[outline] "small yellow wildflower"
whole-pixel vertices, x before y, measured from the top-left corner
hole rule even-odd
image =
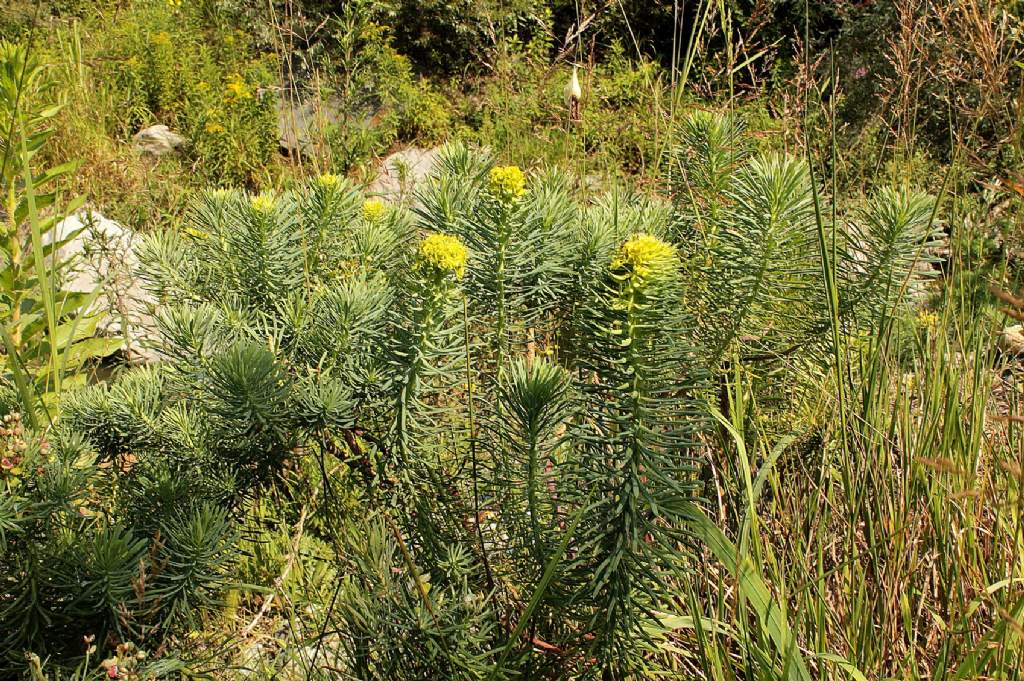
[[[316,181],[321,187],[328,188],[335,188],[340,184],[341,178],[335,174],[326,173],[319,176]]]
[[[526,192],[526,178],[519,166],[497,166],[491,169],[489,176],[489,185],[491,193],[503,201],[510,203],[523,196]]]
[[[167,0],[168,7],[173,8],[179,8],[183,5],[183,0]]]
[[[204,126],[205,132],[209,134],[217,134],[225,132],[225,129],[223,125],[215,121],[208,121]]]
[[[673,246],[658,238],[647,234],[639,234],[622,244],[611,261],[611,270],[616,273],[624,273],[639,283],[648,278],[671,269],[675,264],[675,250]]]
[[[936,312],[922,310],[917,313],[917,321],[919,326],[924,327],[937,327],[939,322],[939,317]]]
[[[162,31],[155,34],[152,39],[152,44],[159,46],[166,46],[171,44],[171,38],[168,32]]]
[[[229,79],[225,87],[225,98],[229,101],[236,102],[245,99],[250,98],[251,94],[244,80],[239,74],[233,74]]]
[[[210,86],[208,82],[204,80],[197,83],[196,88],[199,92],[204,92],[208,91]]]
[[[253,210],[259,213],[268,213],[273,209],[274,203],[274,199],[272,196],[265,194],[260,194],[250,198],[250,204]]]
[[[369,222],[374,222],[381,219],[384,216],[386,209],[384,202],[379,199],[367,199],[362,206],[362,215],[365,220]]]
[[[420,244],[418,255],[419,263],[444,274],[453,274],[457,278],[461,278],[464,274],[469,251],[457,237],[437,233],[426,237]]]

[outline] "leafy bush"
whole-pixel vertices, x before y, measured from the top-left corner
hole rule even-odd
[[[382,11],[388,23],[394,27],[397,46],[425,72],[446,75],[459,74],[488,62],[494,48],[502,39],[516,38],[525,42],[548,30],[545,19],[549,13],[545,3],[537,0],[518,0],[500,5],[473,2],[469,0],[389,0],[383,4]]]
[[[218,74],[214,71],[210,73],[211,81],[199,80],[189,98],[183,122],[183,130],[192,141],[193,154],[200,160],[207,178],[222,186],[261,186],[269,183],[275,177],[275,164],[278,156],[276,103],[273,93],[267,86],[275,81],[276,59],[266,59],[250,64],[242,73]]]

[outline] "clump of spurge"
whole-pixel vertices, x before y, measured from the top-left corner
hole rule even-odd
[[[417,267],[435,274],[460,279],[464,276],[468,253],[466,246],[456,237],[440,233],[428,235],[421,243],[417,255]]]
[[[613,257],[610,266],[611,273],[617,279],[628,282],[635,287],[641,287],[649,281],[656,280],[671,272],[676,266],[676,252],[673,246],[658,238],[648,234],[639,234],[622,244]]]

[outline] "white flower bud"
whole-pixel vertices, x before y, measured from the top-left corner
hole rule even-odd
[[[582,92],[578,77],[577,66],[574,64],[571,78],[565,89],[565,96],[567,103],[581,100]]]

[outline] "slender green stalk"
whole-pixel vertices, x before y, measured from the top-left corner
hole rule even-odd
[[[45,261],[39,215],[36,206],[33,177],[29,162],[30,156],[27,146],[27,138],[23,122],[19,119],[22,165],[25,183],[24,188],[28,209],[35,271],[46,316],[49,341],[50,369],[53,381],[53,392],[60,394],[61,382],[57,328],[57,320],[53,290]]]
[[[468,433],[472,465],[474,505],[474,524],[479,538],[481,555],[489,586],[492,591],[495,584],[482,527],[479,487],[480,479],[477,451],[477,441],[474,417],[475,413],[471,348],[470,343],[470,330],[468,306],[468,298],[463,295],[464,335],[464,342],[466,365],[467,405]]]
[[[840,305],[834,240],[830,249],[821,207],[821,201],[815,176],[810,132],[806,127],[805,119],[805,146],[814,210],[822,274],[832,336],[833,366],[843,448],[844,453],[848,454],[846,413],[845,409],[842,334],[840,315]],[[834,154],[835,140],[833,136],[832,145]],[[833,223],[831,229],[836,230],[837,226]],[[832,202],[836,202],[836,197],[832,196]]]
[[[585,514],[590,508],[589,504],[581,504],[570,524],[563,533],[562,539],[557,548],[550,557],[540,580],[534,589],[530,599],[509,636],[508,641],[491,672],[489,678],[494,680],[503,670],[503,664],[525,630],[534,612],[540,604],[548,588],[553,580],[557,569],[564,556],[570,542],[573,538],[579,525]]]

